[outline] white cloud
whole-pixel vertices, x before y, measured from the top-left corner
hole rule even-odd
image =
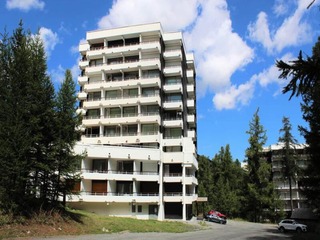
[[[185,41],[188,49],[194,51],[197,65],[197,72],[202,80],[198,86],[202,89],[206,89],[208,88],[214,91],[218,91],[231,85],[230,78],[234,72],[242,68],[252,61],[254,54],[253,50],[243,41],[239,35],[232,30],[232,24],[226,2],[225,0],[217,0],[215,1],[202,1],[201,6],[202,10],[200,14],[194,22],[194,27],[184,34]]]
[[[139,0],[135,1],[129,0],[118,0],[113,2],[113,5],[106,16],[102,17],[98,23],[99,28],[110,28],[136,24],[155,22],[161,22],[164,31],[183,31],[186,45],[188,51],[193,51],[196,58],[198,81],[200,80],[198,87],[199,93],[205,94],[206,89],[213,91],[217,91],[230,87],[232,83],[230,79],[234,72],[244,67],[253,60],[254,54],[253,50],[244,42],[238,34],[233,31],[226,0],[184,0],[179,1],[165,0],[161,1],[155,0]]]
[[[288,7],[289,3],[290,2],[283,0],[276,0],[273,7],[273,13],[277,16],[285,15],[288,11],[289,5]]]
[[[39,35],[42,40],[44,44],[45,52],[46,50],[47,57],[50,57],[51,52],[53,51],[56,45],[57,44],[59,43],[59,39],[57,33],[55,33],[50,29],[43,27],[41,27],[39,31]]]
[[[218,110],[229,109],[233,109],[243,105],[247,105],[253,97],[254,90],[255,86],[255,81],[248,81],[247,83],[241,84],[237,87],[233,85],[227,90],[223,92],[218,92],[213,98],[213,103],[216,109]]]
[[[44,8],[45,4],[43,1],[39,0],[7,0],[6,5],[7,9],[19,9],[23,11],[28,11],[31,9],[37,9],[41,10]]]
[[[49,73],[50,76],[52,81],[55,83],[60,83],[58,84],[62,83],[65,77],[65,69],[60,65],[56,68],[58,69],[52,69]]]
[[[159,1],[157,0],[119,0],[113,2],[113,5],[108,14],[100,19],[98,23],[98,28],[109,28],[154,22],[160,22],[164,28],[165,31],[175,31],[183,29],[193,22],[197,15],[198,0],[178,0],[180,1],[164,0]]]
[[[292,15],[284,19],[281,25],[278,29],[274,29],[270,30],[267,14],[263,12],[259,12],[256,22],[249,24],[248,28],[250,40],[261,43],[266,49],[269,54],[273,54],[281,52],[285,48],[291,46],[296,46],[300,44],[310,42],[312,38],[312,33],[310,25],[302,20],[304,14],[310,0],[301,0],[297,2],[297,8]]]

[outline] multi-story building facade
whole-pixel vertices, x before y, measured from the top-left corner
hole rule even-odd
[[[157,219],[178,218],[186,220],[191,216],[192,204],[197,198],[196,189],[197,183],[196,172],[198,168],[197,155],[197,143],[195,81],[196,76],[193,55],[186,54],[181,32],[164,33],[159,22],[155,23],[87,32],[86,41],[78,46],[81,56],[79,64],[81,71],[78,81],[80,86],[78,113],[83,115],[82,125],[83,135],[75,147],[75,152],[87,154],[81,165],[81,182],[76,185],[80,194],[69,196],[69,203],[72,207],[84,209],[106,215],[135,217],[143,219]]]
[[[272,167],[272,179],[275,187],[278,191],[280,195],[280,199],[283,201],[284,211],[287,212],[291,212],[291,208],[289,188],[289,183],[288,179],[284,175],[283,151],[284,143],[278,143],[263,148],[264,155],[270,163]],[[292,179],[291,187],[292,185],[292,191],[293,209],[302,208],[307,208],[306,199],[301,192],[301,190],[299,187],[299,180],[297,176],[296,180]],[[308,156],[305,149],[307,145],[303,144],[295,144],[295,148],[296,162],[297,166],[301,169],[306,169],[308,162]]]

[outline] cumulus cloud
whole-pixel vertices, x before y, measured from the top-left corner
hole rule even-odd
[[[215,92],[232,87],[231,78],[234,72],[244,67],[254,59],[254,52],[238,34],[233,31],[226,0],[183,0],[179,1],[165,0],[161,1],[141,0],[134,1],[128,0],[119,0],[114,2],[112,7],[109,11],[106,16],[102,17],[98,23],[99,28],[109,28],[118,27],[135,24],[140,24],[154,22],[161,22],[164,31],[183,31],[186,45],[187,51],[191,51],[195,54],[197,67],[198,83],[199,95],[205,94],[207,89]]]
[[[31,9],[37,9],[41,10],[44,8],[45,4],[43,1],[39,0],[7,0],[6,3],[7,10],[8,9],[18,9],[24,11],[28,11]]]
[[[184,33],[187,49],[194,52],[197,61],[197,72],[202,80],[198,86],[202,89],[207,89],[208,87],[215,92],[231,86],[231,77],[234,72],[244,67],[251,62],[254,56],[254,52],[241,38],[237,33],[233,32],[229,11],[227,9],[226,1],[222,0],[218,0],[214,1],[202,1],[201,6],[202,11],[194,22],[194,26]]]
[[[44,44],[45,52],[46,50],[47,57],[50,57],[51,52],[53,51],[56,45],[57,44],[58,44],[60,40],[59,39],[57,33],[55,33],[50,29],[43,27],[41,27],[39,31],[39,35],[42,40]]]
[[[182,30],[192,23],[197,16],[197,7],[199,3],[197,0],[179,0],[181,1],[163,0],[160,1],[156,0],[120,0],[114,1],[113,5],[106,16],[102,17],[98,23],[98,28],[109,28],[118,27],[137,24],[141,24],[153,22],[160,22],[164,28],[165,31],[173,31]]]
[[[213,103],[216,109],[219,110],[228,109],[232,109],[245,105],[247,105],[253,97],[255,81],[253,80],[252,80],[238,86],[233,85],[225,91],[216,93],[214,97],[213,98]]]
[[[289,2],[284,0],[276,0],[273,7],[273,13],[277,16],[285,15],[288,12],[289,8]]]
[[[259,12],[256,22],[249,24],[248,29],[249,33],[249,37],[252,41],[257,42],[262,44],[269,54],[273,54],[281,52],[285,48],[291,46],[296,46],[300,44],[309,42],[312,38],[312,33],[310,25],[302,19],[306,10],[306,6],[308,6],[309,0],[301,0],[297,2],[297,8],[293,14],[284,19],[281,25],[278,29],[270,29],[268,21],[268,15],[264,12]]]
[[[53,82],[58,83],[62,83],[65,77],[65,70],[60,64],[56,69],[52,69],[49,73],[50,76]]]

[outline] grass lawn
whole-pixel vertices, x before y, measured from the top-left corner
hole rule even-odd
[[[135,232],[170,232],[177,233],[191,231],[201,228],[201,226],[195,226],[181,222],[171,221],[139,220],[130,218],[110,217],[106,217],[82,211],[68,211],[67,216],[61,216],[61,214],[43,212],[34,216],[30,219],[10,219],[10,216],[0,216],[0,239],[7,238],[22,237],[43,236],[66,235],[95,234],[100,234],[115,233],[124,231]],[[10,224],[4,222],[9,219]]]

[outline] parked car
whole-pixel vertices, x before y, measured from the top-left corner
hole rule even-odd
[[[307,232],[307,225],[301,224],[292,219],[284,219],[278,223],[278,229],[280,232],[291,231],[297,231],[298,233],[303,232]]]
[[[211,214],[206,216],[207,221],[220,223],[221,224],[225,224],[227,223],[227,219],[222,217],[220,217],[214,214]]]
[[[213,214],[218,216],[219,217],[227,219],[226,215],[219,212],[215,210],[211,210],[206,214],[208,215],[212,215]]]

